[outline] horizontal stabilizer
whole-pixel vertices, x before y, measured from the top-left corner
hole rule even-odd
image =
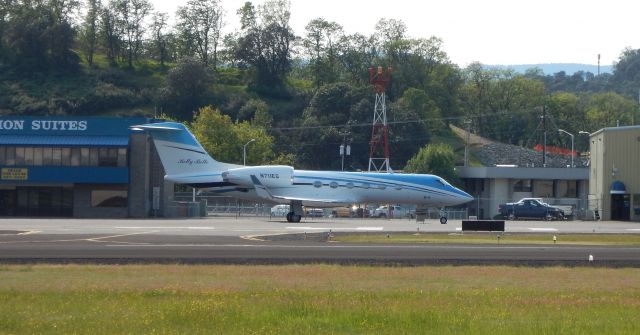
[[[165,180],[179,184],[196,184],[219,183],[223,183],[224,181],[220,173],[214,173],[206,175],[191,175],[187,174],[177,175],[166,175]]]

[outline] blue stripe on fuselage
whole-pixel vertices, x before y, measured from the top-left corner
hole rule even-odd
[[[321,180],[327,180],[339,182],[366,183],[375,186],[381,186],[392,187],[399,186],[419,191],[428,192],[444,195],[450,195],[443,192],[450,192],[464,196],[469,196],[462,192],[447,184],[442,184],[438,181],[441,178],[431,175],[403,174],[362,173],[354,172],[331,172],[301,171],[299,170],[294,172],[294,178]]]

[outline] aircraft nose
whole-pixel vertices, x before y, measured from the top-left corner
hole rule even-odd
[[[455,188],[456,192],[459,196],[460,201],[461,199],[461,204],[464,203],[471,201],[475,198],[474,197],[464,191],[461,190],[457,188]]]

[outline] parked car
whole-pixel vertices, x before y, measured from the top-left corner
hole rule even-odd
[[[561,220],[565,219],[565,214],[562,209],[543,202],[542,199],[536,198],[524,198],[515,203],[507,203],[499,205],[499,212],[505,219],[514,220],[520,218],[532,218],[550,220]]]
[[[271,208],[271,216],[285,216],[290,210],[290,206],[285,204],[278,204],[280,205],[276,205]]]
[[[308,208],[310,209],[305,209],[305,216],[310,217],[322,217],[324,216],[324,212],[323,209],[319,208]]]
[[[389,206],[381,206],[374,210],[372,217],[387,218],[393,216],[393,218],[415,218],[415,210],[403,207],[396,205]],[[389,213],[390,206],[392,214]]]

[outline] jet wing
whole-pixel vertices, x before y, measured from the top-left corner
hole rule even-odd
[[[334,204],[357,203],[359,199],[335,198],[325,198],[303,197],[296,194],[292,194],[288,188],[289,192],[283,193],[280,189],[279,192],[274,192],[262,184],[255,175],[251,175],[251,179],[254,185],[255,190],[257,195],[262,198],[274,201],[279,200],[297,201],[308,202],[323,203]]]

